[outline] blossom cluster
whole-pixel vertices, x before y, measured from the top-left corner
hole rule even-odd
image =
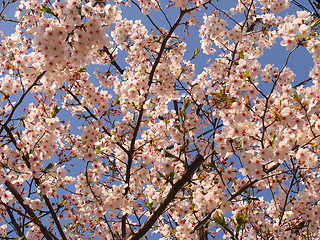
[[[183,0],[167,1],[148,0],[130,1],[86,1],[74,0],[58,1],[20,0],[15,17],[15,32],[6,36],[3,32],[0,47],[0,92],[2,96],[0,106],[0,238],[17,237],[29,239],[139,239],[156,232],[160,239],[205,239],[209,236],[222,237],[226,239],[316,239],[320,237],[320,174],[319,165],[320,109],[320,59],[319,20],[307,11],[284,12],[291,7],[289,0],[240,0],[227,9],[222,9],[220,1]],[[301,82],[296,76],[298,66],[288,66],[298,48],[314,62],[305,72],[306,80]],[[264,57],[265,53],[281,47],[286,52],[286,56],[279,56],[282,66]],[[124,14],[129,10],[141,15],[141,20],[134,20]],[[194,41],[200,48],[194,49]]]

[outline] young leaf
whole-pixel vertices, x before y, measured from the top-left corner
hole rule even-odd
[[[319,18],[315,20],[311,27],[314,28],[320,24],[320,18]]]
[[[60,112],[61,108],[59,108],[56,104],[53,108],[52,115],[52,117],[54,117]]]
[[[45,171],[46,171],[53,168],[54,164],[54,162],[50,162],[46,167],[44,170]]]
[[[221,214],[217,214],[216,217],[213,218],[214,221],[221,227],[227,231],[232,235],[233,235],[233,233],[229,227],[228,226],[223,215],[220,213]]]
[[[185,115],[186,111],[186,110],[190,104],[190,101],[188,100],[184,102],[182,109],[180,113],[181,116]]]
[[[206,165],[211,168],[212,168],[216,171],[217,171],[217,167],[214,160],[212,159],[211,158],[211,162]]]
[[[244,57],[243,50],[239,51],[238,55],[239,53],[239,57],[240,59],[244,59]]]
[[[50,7],[42,6],[42,8],[40,10],[46,13],[50,14],[54,14],[54,13]]]
[[[198,47],[194,50],[193,55],[190,60],[194,59],[196,57],[200,51],[200,49]]]
[[[248,214],[243,215],[237,214],[236,217],[236,225],[235,230],[236,234],[238,234],[240,230],[241,227],[245,221],[246,217],[247,219]]]
[[[80,68],[75,71],[76,73],[81,72],[86,72],[84,71],[88,69],[86,67],[82,67]]]
[[[120,104],[119,95],[118,95],[115,102],[114,101],[114,106]]]
[[[100,146],[97,146],[94,150],[96,154],[100,154],[101,152]]]
[[[164,152],[165,157],[171,158],[175,158],[177,157],[169,152],[165,151],[165,154]]]
[[[146,198],[146,200],[144,202],[145,206],[151,211],[154,204],[154,202],[149,202],[148,198]]]

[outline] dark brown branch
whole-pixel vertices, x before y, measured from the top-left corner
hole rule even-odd
[[[132,164],[134,151],[135,142],[137,137],[142,119],[144,113],[144,109],[143,106],[147,99],[148,95],[156,69],[164,52],[166,47],[166,43],[168,42],[176,28],[178,27],[183,17],[188,11],[182,11],[181,9],[179,16],[170,30],[168,34],[163,41],[160,49],[156,59],[152,67],[149,77],[148,86],[148,90],[146,94],[144,96],[144,100],[141,104],[141,109],[140,107],[138,118],[136,122],[131,142],[130,147],[128,154],[128,160],[126,172],[126,177],[125,181],[128,185],[125,190],[125,194],[127,194],[130,188],[129,184],[130,180],[130,172]]]
[[[179,111],[178,104],[177,100],[173,100],[174,109],[177,115],[179,115]]]
[[[0,124],[2,127],[3,130],[4,128],[7,133],[11,141],[19,151],[22,150],[18,147],[17,146],[16,141],[11,131],[7,125],[3,124],[0,123]]]
[[[245,191],[259,181],[259,179],[254,179],[250,181],[246,184],[246,185],[231,195],[228,199],[228,201],[230,201],[234,199]],[[209,213],[194,227],[194,231],[195,231],[205,224],[211,217],[213,213],[214,213],[217,208],[216,208]],[[277,169],[280,165],[278,162],[277,164],[276,164],[264,172],[267,174]]]
[[[24,223],[19,227],[23,228],[25,226],[29,225],[32,221],[31,219],[30,221],[30,217],[19,210],[9,205],[4,203],[1,200],[0,203],[1,204],[10,210],[15,212],[26,219],[29,219],[29,221]],[[44,213],[38,217],[39,219],[45,216],[50,214],[50,212],[48,211]],[[14,231],[15,230],[11,230],[8,234]],[[59,205],[57,209],[61,208],[59,207]]]
[[[56,214],[53,209],[50,201],[46,195],[43,195],[43,197],[48,208],[52,216],[60,234],[63,240],[67,240],[62,228],[60,222],[57,217]],[[12,134],[10,129],[5,125],[3,125],[3,127],[6,131],[11,141],[19,151],[21,150],[17,145],[16,141]],[[30,168],[30,164],[27,158],[23,155],[22,158],[26,164],[28,168]],[[40,185],[40,181],[38,178],[34,178],[36,185],[38,186]]]
[[[137,232],[127,239],[130,240],[137,240],[141,238],[146,234],[166,208],[173,200],[180,189],[184,186],[187,181],[189,181],[194,173],[200,166],[205,160],[202,155],[197,155],[191,163],[191,164],[187,166],[187,170],[186,171],[178,181],[174,184],[164,200],[162,201],[151,215]]]
[[[67,240],[67,239],[61,226],[59,219],[58,219],[50,201],[46,195],[42,195],[48,208],[49,208],[50,213],[54,220],[55,224],[57,227],[61,237],[63,240]],[[39,180],[40,179],[35,179],[37,184],[37,182],[40,183]]]
[[[72,93],[72,91],[67,88],[68,87],[62,86],[63,89],[68,92],[79,105],[83,107],[94,120],[98,120],[98,119],[92,112],[88,107],[82,105],[80,100],[79,99],[76,95]],[[125,152],[128,153],[128,150],[124,148],[120,142],[115,143]],[[102,128],[105,133],[109,136],[112,136],[110,132],[108,131],[106,127],[103,126]]]
[[[139,111],[138,118],[136,122],[131,142],[129,151],[127,152],[128,158],[128,160],[126,169],[125,184],[126,182],[127,186],[125,189],[125,196],[127,195],[130,189],[130,183],[131,169],[133,161],[134,152],[135,150],[134,148],[142,120],[142,119],[144,112],[144,108],[143,106],[146,101],[148,97],[149,90],[151,86],[154,75],[157,67],[159,63],[164,51],[165,51],[166,45],[174,31],[179,25],[183,17],[187,12],[188,11],[180,11],[180,12],[179,16],[175,22],[175,23],[171,28],[168,34],[164,39],[156,59],[153,65],[149,76],[148,87],[147,93],[144,96],[144,100],[141,104],[141,107]],[[125,228],[125,224],[127,217],[128,216],[124,215],[122,217],[122,228]],[[122,234],[126,232],[122,229]]]
[[[126,235],[126,222],[128,214],[126,214],[122,216],[121,223],[122,239],[125,239]]]
[[[208,240],[208,233],[203,226],[197,230],[198,239],[201,240]]]
[[[31,218],[31,221],[37,225],[38,227],[39,225],[40,230],[47,240],[51,240],[53,239],[51,234],[50,234],[49,230],[45,228],[40,219],[38,219],[38,218],[33,211],[29,206],[24,204],[24,200],[22,197],[11,183],[7,180],[6,179],[5,184],[9,190],[15,197],[19,203],[21,205]],[[57,239],[56,237],[53,238]]]
[[[17,233],[20,238],[20,239],[24,240],[22,239],[26,239],[20,227],[16,221],[14,216],[11,210],[8,206],[4,206],[6,207],[6,210],[10,218],[11,222],[13,225]]]
[[[1,135],[5,125],[6,126],[7,126],[9,122],[10,122],[12,118],[14,113],[19,106],[22,102],[23,100],[26,96],[37,83],[44,75],[46,72],[47,71],[43,71],[29,87],[22,95],[18,102],[15,105],[11,111],[11,112],[6,121],[2,126],[0,130],[0,135]]]
[[[163,32],[155,23],[151,18],[148,13],[147,15],[145,15],[149,20],[154,27],[162,34],[160,35],[164,35]],[[138,11],[142,12],[142,10],[140,6],[134,1],[130,1],[140,10]],[[167,19],[168,24],[169,22],[170,27],[171,27],[170,23]]]
[[[267,128],[265,125],[265,118],[268,111],[267,112],[269,105],[269,100],[276,87],[276,85],[283,71],[287,65],[290,57],[293,52],[300,46],[298,45],[290,51],[287,56],[285,63],[279,72],[277,77],[274,82],[271,90],[270,91],[270,92],[266,98],[264,111],[262,117],[260,117],[262,121],[262,132],[261,143],[263,149],[264,147],[264,139]]]
[[[311,80],[313,79],[311,78],[309,78],[301,82],[294,86],[293,87],[293,88],[297,88],[302,85],[304,85],[310,81]]]
[[[127,183],[127,186],[125,190],[125,194],[126,196],[130,189],[130,175],[133,159],[134,149],[135,143],[139,130],[144,112],[143,106],[146,101],[148,96],[149,90],[151,86],[155,72],[159,64],[164,51],[165,51],[167,42],[168,42],[175,30],[179,25],[182,20],[183,16],[187,13],[194,10],[194,8],[186,10],[180,10],[180,13],[174,24],[170,29],[167,36],[166,36],[161,44],[161,46],[154,63],[150,72],[148,84],[148,88],[147,92],[144,96],[144,101],[142,102],[137,121],[136,122],[133,134],[129,151],[128,156],[128,161],[126,171],[126,176],[125,183]],[[161,203],[152,215],[148,219],[138,231],[133,236],[129,238],[130,240],[135,239],[140,239],[152,226],[157,219],[162,213],[166,207],[174,197],[175,195],[180,189],[184,185],[185,181],[183,185],[180,179],[176,184],[181,184],[181,187],[174,187],[170,190],[175,191],[175,193],[170,191],[165,201],[166,202]],[[126,221],[126,216],[122,216],[122,222]],[[204,158],[201,156],[202,160]]]
[[[98,203],[101,202],[101,199],[99,199],[100,197],[98,199],[98,197],[94,192],[91,186],[88,176],[88,165],[90,162],[88,161],[86,165],[85,172],[85,174],[87,185],[89,188],[91,192],[91,193],[94,197]]]
[[[25,214],[19,210],[5,203],[0,200],[0,204],[1,204],[7,208],[17,213],[21,216],[25,218],[29,219],[29,216]]]
[[[285,197],[285,201],[283,205],[283,207],[281,211],[279,223],[280,225],[283,219],[286,207],[287,206],[290,194],[290,192],[291,192],[294,185],[295,179],[296,181],[297,170],[296,168],[292,170],[295,172],[293,172],[293,176],[291,181],[290,186],[287,192]]]
[[[119,74],[123,74],[124,71],[118,64],[115,60],[112,54],[107,47],[104,46],[102,50],[108,55],[110,59],[110,63],[121,73]]]

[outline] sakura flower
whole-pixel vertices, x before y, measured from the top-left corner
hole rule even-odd
[[[300,36],[303,38],[307,37],[310,33],[311,31],[311,27],[309,25],[303,24],[299,27]]]
[[[8,228],[6,224],[4,224],[0,226],[0,236],[5,237],[7,234],[7,228]]]

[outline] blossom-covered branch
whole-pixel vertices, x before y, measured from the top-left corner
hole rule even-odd
[[[152,235],[159,239],[261,239],[315,239],[320,237],[320,167],[319,163],[320,129],[320,59],[319,18],[296,0],[240,0],[236,1],[190,0],[93,1],[89,0],[9,0],[2,3],[0,22],[12,26],[2,29],[0,42],[0,238],[47,239],[150,239]]]

